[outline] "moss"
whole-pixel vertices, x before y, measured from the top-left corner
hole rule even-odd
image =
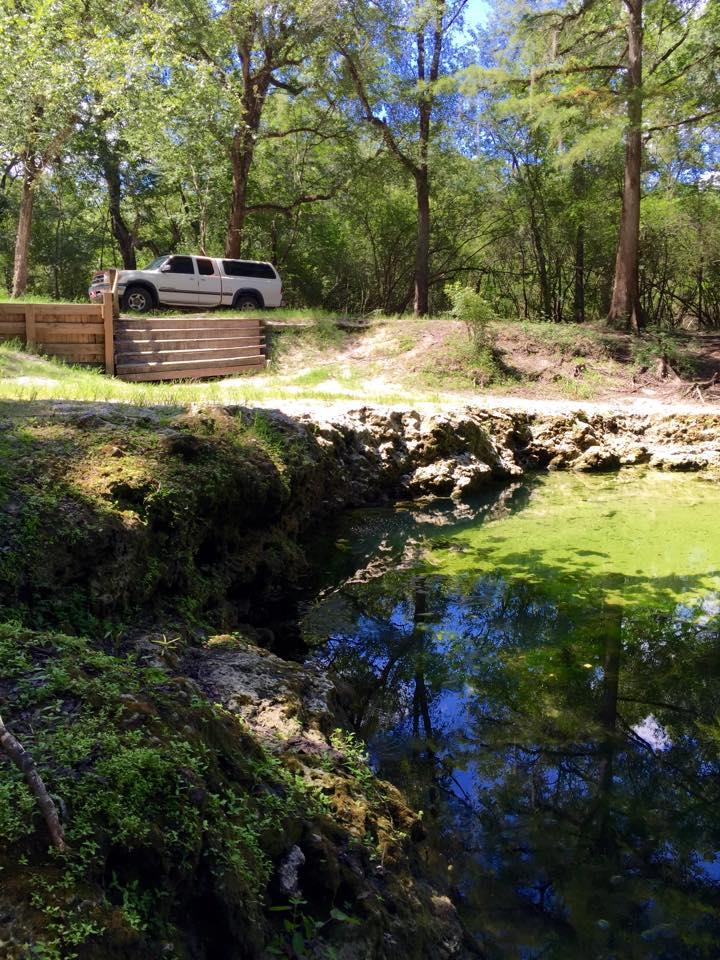
[[[0,610],[10,617],[18,612],[32,625],[84,631],[96,628],[98,621],[179,599],[186,618],[195,620],[222,608],[226,597],[251,590],[258,596],[257,579],[269,581],[268,570],[301,571],[302,559],[280,523],[291,499],[293,464],[306,469],[291,442],[258,416],[248,423],[219,411],[168,418],[130,417],[112,410],[105,418],[90,413],[57,421],[50,417],[6,422],[0,434]]]
[[[192,681],[131,657],[115,657],[100,641],[0,624],[0,656],[5,667],[0,687],[0,706],[8,725],[31,752],[61,812],[70,849],[64,855],[48,848],[47,830],[19,772],[0,755],[0,937],[8,960],[33,956],[53,960],[140,960],[270,956],[274,948],[291,957],[297,929],[305,931],[309,956],[330,956],[332,945],[358,936],[367,955],[374,955],[389,929],[406,957],[430,957],[440,929],[433,913],[433,892],[411,877],[408,838],[419,822],[396,789],[374,778],[363,749],[353,738],[336,731],[327,752],[288,747],[272,754],[240,719],[206,700]],[[301,844],[306,856],[302,907],[288,926],[288,900],[272,886],[276,867],[292,844]],[[232,647],[234,638],[224,635],[216,643]]]
[[[183,916],[194,917],[199,898],[215,904],[221,927],[251,944],[261,942],[264,928],[261,904],[271,873],[273,856],[296,824],[322,808],[313,790],[270,755],[244,729],[239,720],[206,702],[191,682],[128,658],[117,658],[81,638],[28,630],[16,624],[0,625],[0,654],[4,667],[0,696],[7,724],[33,754],[48,787],[66,816],[67,856],[48,851],[46,831],[19,771],[0,758],[0,864],[3,880],[2,901],[12,904],[13,923],[0,922],[0,939],[14,945],[7,957],[23,956],[23,944],[32,940],[37,955],[68,960],[82,946],[82,956],[114,956],[120,946],[132,946],[132,956],[158,956],[161,942],[183,941],[187,932]]]

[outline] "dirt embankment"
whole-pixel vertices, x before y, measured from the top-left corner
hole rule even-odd
[[[343,957],[456,958],[474,956],[445,889],[422,878],[422,823],[395,789],[374,779],[358,745],[339,729],[343,705],[330,679],[278,657],[294,647],[292,599],[308,568],[302,536],[344,507],[421,497],[469,498],[481,488],[540,468],[594,470],[641,464],[661,469],[718,471],[720,416],[502,412],[477,409],[437,413],[364,409],[324,418],[236,408],[162,412],[121,406],[59,404],[3,413],[0,430],[0,649],[5,668],[0,685],[0,711],[9,727],[32,750],[65,822],[69,854],[48,853],[44,826],[17,771],[2,759],[0,936],[10,957],[204,959],[315,954],[332,947]]]

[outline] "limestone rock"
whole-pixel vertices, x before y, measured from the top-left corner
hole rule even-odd
[[[616,453],[606,447],[599,445],[595,445],[588,448],[578,457],[572,463],[572,469],[580,471],[604,471],[617,469],[620,464],[620,458]]]
[[[311,734],[330,725],[330,698],[334,690],[332,682],[318,670],[279,658],[268,651],[238,639],[233,645],[224,646],[216,644],[188,653],[187,668],[203,690],[227,709],[243,717],[257,734],[265,738],[302,736],[306,739],[318,739]]]

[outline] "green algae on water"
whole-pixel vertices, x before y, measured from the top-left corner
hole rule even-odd
[[[532,486],[527,504],[521,510],[481,524],[464,526],[439,546],[431,544],[424,558],[434,574],[472,578],[489,573],[528,582],[548,598],[569,604],[593,602],[636,607],[671,607],[720,590],[720,484],[686,475],[632,472],[618,475],[554,474]]]
[[[720,775],[720,545],[718,541],[720,486],[694,476],[631,471],[612,476],[553,474],[489,491],[471,507],[436,504],[357,514],[346,523],[344,543],[329,559],[325,588],[304,619],[304,635],[314,646],[310,659],[333,674],[356,732],[367,741],[375,768],[424,813],[427,863],[442,877],[451,876],[461,914],[490,960],[574,960],[582,956],[621,960],[716,960],[720,941],[720,822],[717,816]]]

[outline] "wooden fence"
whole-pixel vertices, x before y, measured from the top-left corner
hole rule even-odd
[[[259,317],[244,317],[236,318],[205,316],[153,317],[134,317],[122,317],[115,321],[116,372],[119,378],[132,381],[175,380],[239,375],[266,368],[265,322]]]
[[[0,341],[18,338],[38,353],[59,358],[71,363],[104,367],[106,373],[125,380],[142,381],[190,379],[235,375],[266,368],[265,322],[259,317],[235,318],[198,316],[160,317],[119,317],[115,283],[104,295],[102,304],[46,304],[0,303]]]
[[[101,365],[109,375],[114,374],[114,344],[113,293],[105,293],[102,304],[69,304],[0,303],[0,341],[16,338],[22,340],[32,349],[41,354],[61,358],[67,362],[94,366]]]

